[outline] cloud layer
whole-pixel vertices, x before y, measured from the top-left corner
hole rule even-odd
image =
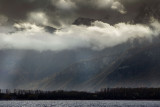
[[[50,50],[55,51],[69,50],[73,49],[82,48],[90,48],[96,50],[101,50],[105,48],[114,46],[135,38],[146,38],[150,39],[154,36],[156,36],[160,34],[160,23],[156,21],[152,22],[149,26],[140,24],[133,25],[124,23],[119,23],[112,26],[112,25],[98,21],[95,21],[95,22],[91,24],[93,25],[88,27],[81,25],[83,26],[72,25],[66,28],[64,28],[60,30],[58,30],[54,33],[49,33],[45,31],[45,29],[34,24],[26,23],[15,24],[14,26],[19,29],[25,29],[21,31],[17,31],[13,33],[5,33],[7,32],[0,33],[0,49],[26,49],[42,51]]]
[[[150,22],[151,16],[158,20],[160,16],[160,1],[158,0],[141,0],[78,0],[0,0],[0,49],[32,49],[41,51],[48,50],[57,51],[74,49],[81,48],[89,48],[97,50],[103,49],[107,47],[111,47],[122,43],[134,38],[147,38],[151,39],[154,35],[155,36],[159,35],[159,26],[160,26],[158,21]],[[78,17],[90,18],[96,20],[91,26],[83,26],[71,25]],[[51,33],[54,29],[51,28],[54,27],[61,30]],[[46,32],[45,25],[48,29],[52,29],[50,33]]]

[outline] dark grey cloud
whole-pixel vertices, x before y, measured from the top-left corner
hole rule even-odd
[[[128,15],[129,16],[133,16],[131,15],[135,16],[131,19],[133,20],[137,23],[146,23],[151,19],[149,18],[153,17],[157,19],[159,19],[160,17],[160,9],[159,11],[160,5],[160,0],[121,0],[121,2],[124,6],[128,12],[127,11]]]
[[[5,15],[10,18],[17,19],[22,19],[26,17],[27,13],[32,12],[30,11],[39,10],[37,9],[43,10],[45,5],[47,4],[47,0],[33,0],[35,1],[27,0],[1,0],[0,3],[0,13]]]
[[[0,14],[1,14],[9,18],[9,21],[15,21],[20,22],[18,21],[23,21],[27,20],[29,16],[28,15],[33,12],[41,12],[45,13],[50,23],[52,23],[56,25],[57,26],[61,26],[64,24],[71,24],[76,18],[81,17],[95,18],[97,19],[105,17],[111,10],[113,11],[117,11],[113,9],[111,9],[111,5],[113,4],[113,0],[109,0],[105,2],[105,0],[101,0],[97,2],[97,0],[86,0],[88,1],[80,0],[1,0],[0,3]]]
[[[152,16],[158,19],[160,16],[160,12],[158,8],[159,8],[160,2],[159,0],[109,0],[0,0],[0,14],[8,18],[8,22],[16,22],[29,21],[37,23],[34,19],[32,20],[30,17],[31,13],[33,18],[34,14],[38,21],[39,18],[36,13],[42,13],[46,16],[41,18],[46,18],[48,22],[44,24],[54,25],[52,26],[56,27],[62,27],[69,24],[73,23],[78,17],[82,17],[95,19],[112,24],[115,24],[119,22],[130,22],[135,21],[133,22],[141,23],[144,18],[147,22],[151,16]],[[41,23],[39,24],[43,24],[45,23]]]

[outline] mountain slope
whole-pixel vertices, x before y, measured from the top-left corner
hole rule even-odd
[[[98,54],[97,52],[97,57],[95,56],[89,59],[83,60],[79,62],[73,64],[68,67],[61,72],[55,74],[50,77],[49,77],[45,79],[40,82],[40,81],[37,82],[35,86],[41,89],[59,90],[60,89],[71,90],[69,89],[76,90],[81,90],[87,88],[87,86],[90,84],[82,85],[83,84],[90,79],[94,77],[103,71],[107,68],[109,68],[111,64],[121,56],[126,50],[132,46],[129,42],[128,45],[124,44],[115,47],[104,49],[106,50],[101,51],[100,50]],[[82,86],[84,87],[79,87]]]
[[[119,55],[115,50],[115,54],[112,49],[112,54],[108,54],[108,51],[104,52],[102,56],[98,55],[99,57],[86,60],[83,60],[77,63],[71,65],[61,72],[55,74],[43,80],[38,82],[35,87],[37,87],[41,89],[58,90],[64,89],[65,90],[91,90],[89,91],[99,90],[100,88],[109,87],[159,87],[158,83],[160,82],[159,75],[160,77],[159,67],[160,69],[160,44],[158,43],[154,43],[151,45],[145,45],[141,47],[136,47],[127,49],[127,48],[119,53]]]
[[[86,83],[90,85],[89,88],[92,89],[97,89],[105,87],[159,87],[160,85],[159,86],[160,78],[159,80],[160,74],[160,44],[155,44],[157,45],[153,45],[143,48],[136,48],[131,50],[126,53],[125,57],[121,58],[114,63],[110,68],[100,74],[89,81]],[[110,70],[110,73],[108,73],[108,70]]]

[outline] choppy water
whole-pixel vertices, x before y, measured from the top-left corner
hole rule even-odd
[[[0,101],[0,107],[160,107],[160,101]]]

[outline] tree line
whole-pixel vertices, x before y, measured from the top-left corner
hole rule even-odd
[[[160,88],[105,88],[95,92],[76,91],[67,91],[61,90],[55,91],[51,91],[33,90],[24,90],[16,89],[12,90],[6,89],[4,90],[0,89],[0,100],[160,100]]]

